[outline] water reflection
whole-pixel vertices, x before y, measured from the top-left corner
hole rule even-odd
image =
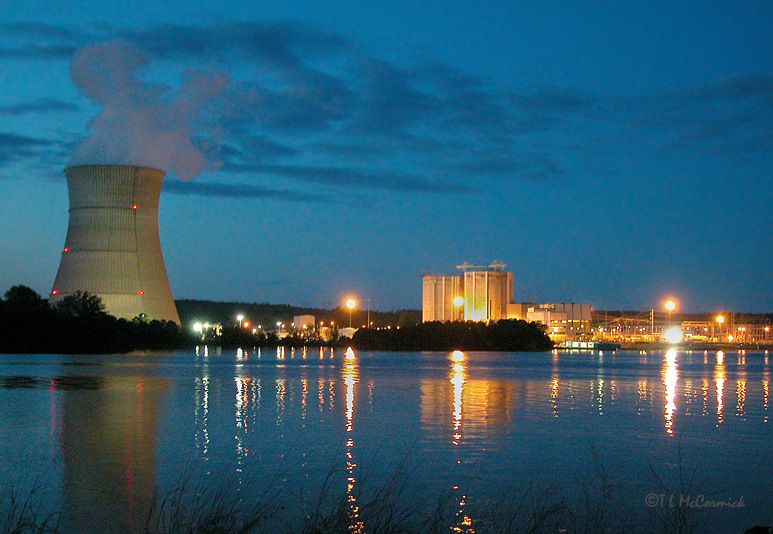
[[[559,456],[572,447],[554,438],[598,420],[603,428],[633,428],[645,435],[652,431],[663,442],[673,443],[676,425],[707,434],[706,444],[724,434],[713,427],[722,425],[757,424],[768,432],[770,369],[761,354],[659,352],[621,356],[580,357],[557,352],[543,355],[539,368],[531,361],[519,368],[517,357],[457,353],[429,356],[412,369],[417,359],[405,356],[400,374],[394,372],[396,361],[348,351],[330,363],[327,348],[310,351],[225,351],[220,357],[201,346],[191,367],[196,375],[181,373],[173,398],[162,412],[172,414],[161,433],[161,443],[177,441],[194,445],[193,459],[209,467],[223,463],[240,473],[251,462],[269,462],[281,455],[290,435],[307,451],[317,452],[332,443],[345,450],[345,474],[335,479],[339,497],[344,488],[353,532],[362,530],[363,502],[360,498],[363,477],[362,458],[370,465],[373,449],[390,439],[413,438],[420,417],[420,445],[443,462],[456,465],[459,475],[430,473],[431,483],[449,493],[457,514],[454,531],[473,532],[464,477],[474,468],[495,472],[502,465],[518,463],[520,451],[539,456],[533,437],[547,435],[539,446]],[[25,369],[0,375],[4,395],[36,394],[35,389],[51,388],[62,401],[64,490],[68,524],[73,532],[108,531],[105,521],[119,522],[121,531],[132,532],[147,506],[156,476],[156,426],[163,386],[143,369],[143,378],[110,377],[105,380],[54,372],[42,378]],[[340,448],[328,452],[340,459]],[[106,512],[94,513],[94,505]],[[388,437],[379,430],[389,428]]]
[[[65,389],[62,405],[62,422],[61,445],[63,460],[63,530],[70,532],[99,533],[128,533],[143,532],[156,487],[156,443],[155,436],[165,382],[147,376],[139,377],[113,377],[101,380],[99,388],[86,391],[79,389]]]
[[[358,367],[355,352],[349,347],[345,354],[345,360],[343,372],[343,379],[345,386],[345,414],[346,424],[345,428],[347,440],[346,445],[346,466],[347,478],[346,497],[350,522],[349,527],[349,533],[359,533],[364,531],[364,525],[359,516],[359,508],[355,494],[356,472],[357,465],[354,456],[355,443],[353,434],[354,426],[355,394],[355,386],[359,380]]]
[[[463,413],[463,401],[464,385],[466,381],[466,358],[463,352],[459,351],[454,351],[451,358],[453,363],[450,381],[453,386],[453,444],[458,446],[462,436],[460,431],[462,423]]]
[[[678,377],[677,362],[676,364],[677,353],[675,349],[671,349],[666,352],[665,359],[665,367],[663,372],[665,389],[665,404],[664,409],[665,427],[668,434],[673,436],[674,415],[676,408],[676,392]]]
[[[559,372],[559,354],[557,350],[554,350],[552,357],[551,382],[551,396],[550,394],[552,408],[554,417],[558,417],[558,400],[560,391]]]
[[[717,361],[715,369],[716,396],[717,402],[717,426],[719,427],[724,421],[724,416],[723,412],[724,406],[723,402],[724,396],[725,371],[724,360],[724,351],[718,351],[716,357]]]
[[[450,355],[451,369],[449,380],[453,388],[453,405],[452,442],[455,447],[459,447],[462,436],[461,429],[463,420],[464,386],[467,381],[467,356],[461,351],[455,351]],[[466,513],[467,496],[463,494],[459,497],[458,506],[455,516],[455,523],[450,530],[454,532],[475,533],[472,529],[472,520]],[[462,453],[457,449],[455,452],[457,456],[457,464],[462,462],[458,456]],[[460,485],[455,485],[452,489],[456,492],[460,491]]]

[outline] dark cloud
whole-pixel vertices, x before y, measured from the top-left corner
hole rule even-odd
[[[346,38],[297,21],[215,22],[201,26],[161,24],[138,29],[95,28],[77,29],[34,23],[0,24],[0,57],[65,60],[86,43],[119,38],[139,51],[150,65],[171,66],[172,72],[224,72],[232,77],[221,93],[198,108],[197,122],[187,125],[192,150],[200,151],[208,160],[202,167],[222,174],[267,175],[351,191],[386,190],[396,192],[461,193],[475,189],[477,179],[561,179],[584,174],[579,162],[601,158],[613,146],[637,150],[654,148],[728,158],[754,158],[773,149],[773,76],[749,76],[657,95],[608,97],[592,96],[563,86],[503,87],[442,62],[400,63],[373,56]],[[53,97],[43,100],[0,107],[0,115],[77,111],[76,107]],[[150,84],[146,87],[151,96],[137,101],[167,104],[181,95],[172,88]],[[585,157],[573,160],[565,155],[581,146]],[[28,151],[61,150],[61,146],[29,146]],[[196,193],[193,184],[187,194],[217,194],[206,187]],[[244,196],[271,196],[258,188]]]
[[[67,59],[71,57],[77,49],[78,46],[50,44],[28,44],[20,47],[4,47],[0,48],[0,59],[31,59],[36,60]]]
[[[13,116],[25,115],[32,113],[39,113],[41,114],[63,112],[72,112],[80,110],[79,106],[72,103],[60,100],[56,98],[42,98],[34,101],[22,102],[16,104],[4,106],[0,106],[0,115]]]
[[[12,162],[31,160],[35,160],[39,161],[44,159],[50,157],[52,152],[56,152],[58,148],[58,144],[52,141],[14,134],[0,132],[0,165],[6,165]]]
[[[286,165],[264,165],[255,167],[256,171],[264,174],[292,178],[298,180],[339,187],[361,187],[371,189],[381,189],[402,192],[453,193],[469,192],[471,190],[468,186],[440,180],[430,180],[411,175],[394,172],[376,172],[366,171],[354,168],[334,168]]]
[[[225,184],[201,182],[200,181],[186,182],[175,180],[165,180],[163,190],[173,194],[212,197],[239,198],[262,198],[298,202],[330,202],[327,198],[323,196],[296,192],[292,191],[271,189],[260,186],[241,184]]]
[[[77,34],[71,29],[63,26],[45,23],[29,21],[22,21],[24,22],[0,23],[0,35],[9,36],[25,36],[50,39],[63,40],[71,40],[75,39]]]
[[[245,58],[258,62],[257,67],[267,66],[300,71],[304,69],[308,60],[315,60],[344,53],[351,47],[347,40],[339,36],[331,35],[312,26],[298,21],[275,20],[248,22],[221,21],[204,27],[163,24],[140,30],[123,30],[118,33],[122,38],[132,41],[139,47],[159,57],[170,57],[185,58],[189,57],[208,58],[224,62],[241,61]]]
[[[528,165],[523,161],[519,159],[504,157],[492,156],[450,166],[449,171],[455,174],[493,176],[515,176],[528,168]]]
[[[19,135],[0,132],[0,147],[7,149],[23,150],[25,149],[44,146],[49,146],[54,144],[50,141]]]
[[[349,130],[356,134],[383,135],[398,136],[405,133],[410,128],[423,126],[433,122],[440,107],[435,96],[417,86],[410,70],[400,68],[385,61],[374,59],[360,62],[358,74],[362,87],[360,91],[360,105],[356,111],[355,119]]]
[[[771,151],[773,147],[769,142],[773,135],[773,78],[765,76],[739,77],[697,87],[688,88],[681,91],[633,99],[628,107],[623,109],[622,117],[632,117],[630,123],[639,136],[650,136],[662,150],[675,153],[691,153],[734,160],[752,158]]]

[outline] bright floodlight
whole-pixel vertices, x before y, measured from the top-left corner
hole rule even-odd
[[[665,308],[670,312],[671,312],[676,308],[676,304],[672,301],[670,300],[665,303]]]
[[[194,331],[200,333],[202,332],[202,324],[200,323],[194,323],[193,328]]]
[[[667,342],[673,344],[681,342],[683,338],[683,334],[681,330],[677,327],[672,327],[665,332],[665,338]]]
[[[356,305],[356,301],[353,299],[349,299],[345,302],[346,306],[349,310],[349,328],[351,328],[352,324],[352,311]]]
[[[724,316],[720,315],[716,317],[716,321],[721,325],[725,320]]]
[[[455,304],[457,307],[461,307],[462,306],[465,304],[465,301],[463,297],[459,296],[458,296],[453,299],[454,306]]]

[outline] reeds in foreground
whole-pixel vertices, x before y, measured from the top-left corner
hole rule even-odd
[[[507,486],[496,486],[482,478],[469,478],[465,486],[454,486],[433,492],[419,492],[409,483],[416,478],[401,466],[387,479],[371,486],[362,476],[355,485],[345,466],[332,466],[317,491],[305,495],[302,488],[288,488],[276,471],[263,478],[259,474],[237,479],[234,475],[202,476],[188,470],[166,493],[156,492],[140,534],[433,534],[448,533],[483,534],[684,534],[702,532],[701,517],[689,509],[646,510],[638,493],[614,481],[612,473],[596,455],[592,455],[587,472],[578,474],[571,486],[563,482],[544,483],[542,478],[532,476]],[[40,483],[25,492],[11,488],[2,498],[0,534],[45,534],[62,532],[59,519],[62,514],[44,512]],[[678,486],[670,489],[653,469],[654,481],[663,492],[697,492],[694,473],[680,466]],[[741,534],[745,527],[739,526],[735,531]]]

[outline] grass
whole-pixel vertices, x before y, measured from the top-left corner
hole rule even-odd
[[[30,487],[17,487],[12,484],[0,497],[0,534],[38,534],[55,533],[59,531],[59,513],[46,511],[42,503],[44,499],[45,487],[42,481],[42,477],[36,477]]]
[[[249,534],[257,533],[298,534],[434,534],[446,533],[489,534],[686,534],[702,532],[701,516],[691,508],[645,507],[641,493],[615,480],[614,471],[594,449],[584,471],[576,473],[572,485],[565,482],[544,483],[545,477],[529,476],[508,485],[496,485],[482,478],[469,478],[464,485],[430,493],[419,493],[410,485],[416,476],[402,464],[385,480],[370,484],[365,473],[354,483],[347,465],[332,465],[318,489],[306,494],[301,487],[290,491],[296,498],[288,500],[287,483],[281,481],[282,465],[264,477],[257,473],[239,480],[234,475],[204,476],[187,470],[168,491],[155,493],[144,520],[142,534]],[[43,486],[38,481],[28,489],[19,490],[12,487],[3,496],[0,507],[3,512],[0,534],[54,533],[65,532],[59,520],[65,513],[46,513],[41,503]],[[695,471],[683,466],[680,449],[678,473],[672,486],[653,468],[651,486],[663,494],[697,494],[700,490]]]

